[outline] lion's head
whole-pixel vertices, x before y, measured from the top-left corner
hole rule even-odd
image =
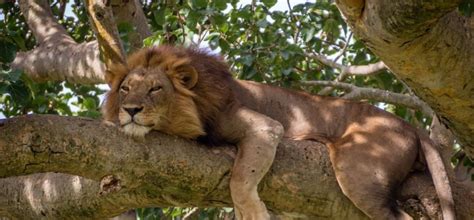
[[[110,69],[107,80],[111,88],[107,95],[103,110],[105,120],[116,122],[127,135],[142,137],[152,130],[157,130],[193,139],[206,134],[206,125],[214,112],[218,111],[218,106],[222,105],[220,99],[214,93],[221,95],[222,91],[212,91],[206,83],[209,80],[200,80],[200,77],[206,77],[206,74],[212,74],[214,78],[220,74],[211,73],[213,68],[199,63],[202,56],[221,65],[216,58],[195,50],[165,46],[145,48],[130,56],[126,65],[116,64]],[[212,79],[209,83],[214,83]],[[208,98],[199,96],[208,96]]]

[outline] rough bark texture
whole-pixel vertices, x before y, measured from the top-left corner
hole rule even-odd
[[[337,0],[337,5],[356,35],[360,39],[377,55],[383,60],[386,65],[420,97],[430,105],[440,117],[442,122],[450,128],[462,144],[468,155],[474,158],[474,40],[474,17],[464,17],[456,10],[460,1],[422,1],[412,0],[396,1],[384,0],[380,1],[372,0]]]
[[[120,41],[118,29],[116,25],[113,13],[111,7],[107,6],[104,1],[100,0],[84,0],[85,3],[92,29],[94,30],[96,38],[99,44],[99,48],[104,62],[108,69],[115,63],[119,63],[126,64],[126,56],[125,51]]]
[[[233,158],[234,148],[225,146],[212,148],[197,145],[189,141],[155,132],[147,136],[145,140],[136,140],[126,137],[114,127],[106,126],[97,121],[83,118],[52,116],[23,116],[17,118],[1,121],[0,126],[0,205],[0,215],[23,219],[80,217],[95,218],[111,217],[131,208],[150,206],[231,206],[228,185]],[[270,209],[280,214],[305,216],[311,219],[364,219],[363,214],[343,195],[338,186],[324,145],[309,141],[285,141],[279,147],[275,162],[260,186],[261,196]],[[429,175],[425,172],[412,175],[404,186],[402,192],[402,198],[408,199],[407,208],[429,215],[439,210],[434,201],[436,197]],[[473,204],[460,204],[466,206],[466,210],[474,210]],[[38,174],[43,172],[67,173],[71,175],[54,173]],[[419,200],[414,200],[414,195],[421,196]],[[472,213],[465,212],[464,216],[472,216]],[[419,208],[420,200],[425,208]]]
[[[112,10],[114,15],[116,19],[116,24],[127,23],[132,25],[136,31],[130,34],[130,51],[135,51],[142,48],[143,42],[144,39],[152,34],[149,28],[147,20],[145,16],[139,0],[126,0],[128,1],[120,0],[112,0],[111,3]]]
[[[136,141],[126,137],[115,128],[102,125],[98,122],[86,119],[51,116],[26,116],[6,121],[0,128],[0,168],[0,177],[11,177],[2,180],[0,212],[17,217],[36,218],[44,214],[47,217],[85,216],[90,217],[109,217],[133,207],[153,206],[232,206],[228,190],[228,181],[233,159],[224,152],[233,150],[228,147],[217,148],[213,150],[205,147],[195,147],[193,143],[174,137],[156,134],[141,141]],[[280,147],[279,154],[270,174],[263,182],[261,195],[271,209],[303,213],[316,216],[332,218],[352,216],[362,218],[362,214],[341,194],[328,161],[325,148],[310,142],[300,143],[288,142]],[[53,174],[42,174],[17,178],[12,176],[16,176],[51,171],[78,175],[89,179]],[[104,189],[100,189],[98,181],[112,175],[116,179]]]
[[[12,64],[12,68],[21,69],[33,79],[38,81],[55,80],[66,80],[79,83],[95,83],[104,81],[104,73],[105,67],[99,58],[99,53],[97,41],[78,44],[68,35],[66,31],[57,21],[53,16],[47,0],[38,1],[28,0],[19,1],[21,10],[29,27],[36,39],[38,47],[28,52],[19,52]]]
[[[25,52],[19,52],[12,64],[12,68],[24,70],[29,77],[37,81],[62,81],[66,80],[70,82],[81,83],[105,83],[105,66],[100,59],[97,41],[93,41],[79,44],[72,39],[61,25],[57,21],[52,14],[48,1],[44,0],[19,0],[20,8],[30,29],[37,40],[38,47],[32,50]],[[133,2],[112,7],[117,20],[128,20],[134,25],[146,21],[141,6],[137,0]],[[134,36],[133,45],[138,46],[138,41],[150,35],[150,31],[146,23],[135,28],[140,37]],[[134,12],[134,15],[128,15],[122,11]],[[136,4],[131,6],[132,3]]]

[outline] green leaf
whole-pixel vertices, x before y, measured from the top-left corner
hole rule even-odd
[[[6,93],[8,88],[9,84],[1,82],[0,83],[0,98],[2,94]]]
[[[19,80],[23,72],[22,70],[14,69],[16,70],[12,70],[8,72],[8,79],[9,81],[13,81],[14,82]]]
[[[9,93],[14,101],[17,101],[23,103],[28,103],[30,99],[30,94],[28,89],[25,85],[25,84],[20,81],[19,83],[14,83],[9,86],[7,90],[7,93]]]
[[[223,38],[219,39],[219,46],[222,50],[223,51],[228,51],[230,49],[230,45],[223,39],[221,39]]]
[[[229,30],[229,26],[227,22],[225,23],[223,23],[220,27],[220,29],[219,29],[221,33],[225,33]]]
[[[226,17],[223,17],[225,16],[218,14],[216,14],[212,17],[213,19],[214,24],[218,25],[218,26],[222,25],[226,23]]]
[[[153,11],[153,16],[154,20],[158,25],[163,26],[166,22],[166,7],[161,7],[160,9]]]
[[[221,0],[214,0],[213,2],[215,7],[219,10],[223,11],[224,10],[227,8],[227,1]]]
[[[0,41],[0,62],[3,63],[9,63],[13,61],[15,57],[17,49],[15,45],[9,42],[4,41]]]
[[[92,110],[97,109],[97,105],[95,99],[88,97],[86,97],[83,102],[84,107],[87,109]]]
[[[257,21],[256,25],[260,28],[266,28],[269,24],[266,19],[262,19],[258,21]]]
[[[281,51],[281,55],[284,60],[288,60],[290,57],[290,55],[288,51]]]
[[[473,11],[474,11],[474,0],[463,0],[459,5],[459,11],[465,16],[471,17],[469,16],[471,16]]]
[[[339,28],[339,24],[341,24],[336,20],[332,18],[330,18],[326,20],[323,27],[323,31],[327,33],[328,36],[331,36],[338,37],[340,32]]]
[[[277,0],[262,0],[262,3],[268,8],[270,8],[274,6],[277,2]]]
[[[244,20],[250,20],[252,17],[252,12],[251,14],[250,5],[249,7],[248,5],[240,9],[239,10],[237,13],[238,17],[242,18]]]
[[[251,66],[255,59],[253,56],[249,55],[244,55],[246,56],[242,56],[241,61],[244,65],[249,66]]]
[[[196,28],[197,22],[198,24],[199,19],[201,19],[201,13],[200,15],[199,11],[194,10],[190,10],[186,18],[186,25],[189,29],[194,31]]]
[[[208,1],[206,0],[188,0],[188,4],[190,5],[192,9],[201,9],[206,7],[208,3]]]
[[[313,27],[309,28],[311,29],[305,29],[305,32],[304,30],[303,34],[305,38],[305,42],[308,42],[312,40],[314,36],[316,29]]]

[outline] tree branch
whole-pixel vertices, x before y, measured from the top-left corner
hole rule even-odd
[[[323,55],[319,54],[306,54],[307,57],[318,60],[320,62],[325,65],[339,70],[340,72],[339,76],[335,80],[335,82],[339,82],[343,81],[350,75],[361,75],[365,76],[374,75],[379,73],[387,69],[384,63],[380,61],[376,63],[365,65],[354,65],[348,66],[337,63],[336,60],[332,60]],[[333,87],[327,87],[322,89],[319,93],[319,95],[328,95],[333,91]]]
[[[110,69],[110,66],[119,63],[126,64],[126,55],[120,40],[117,27],[115,21],[112,10],[108,5],[107,7],[102,0],[85,0],[86,7],[88,12],[89,19],[95,33],[97,40],[99,44],[99,49],[102,56],[107,69]]]
[[[450,127],[468,155],[474,159],[474,115],[472,111],[474,101],[472,97],[474,68],[474,42],[472,38],[474,34],[474,17],[466,17],[461,15],[458,10],[460,0],[446,1],[427,1],[405,0],[401,1],[349,0],[336,0],[337,5],[356,36],[368,46],[374,54],[380,57],[395,75],[412,89],[416,95],[428,103],[436,112],[443,123]]]
[[[100,61],[98,46],[96,41],[78,44],[70,37],[62,26],[57,22],[52,13],[48,1],[44,0],[32,1],[34,0],[19,0],[20,8],[30,29],[38,42],[38,47],[30,51],[18,53],[11,65],[15,69],[22,69],[31,78],[36,81],[61,81],[66,80],[70,82],[85,84],[105,83],[105,65]],[[137,24],[143,22],[144,15],[140,5],[136,5],[137,10],[133,11],[135,14],[132,18],[132,23]],[[136,29],[142,39],[148,36],[147,26],[143,24]],[[132,7],[127,4],[114,8],[114,11],[124,11],[120,7]],[[125,13],[117,13],[117,19],[125,19]],[[140,2],[134,1],[135,4]]]
[[[226,146],[209,148],[175,137],[153,132],[143,140],[134,140],[125,136],[114,127],[105,126],[96,121],[84,118],[41,115],[31,115],[0,121],[0,168],[0,208],[0,215],[16,218],[63,218],[74,216],[88,218],[103,218],[117,215],[132,207],[167,206],[196,207],[215,206],[232,206],[227,185],[233,160],[234,147]],[[326,148],[322,145],[311,141],[296,141],[284,140],[279,146],[276,159],[270,171],[260,185],[260,193],[268,208],[278,213],[295,215],[298,213],[309,218],[332,219],[364,219],[363,214],[341,193],[334,176]],[[413,194],[423,191],[427,197],[427,202],[433,202],[436,197],[427,172],[422,172],[410,177],[402,191],[407,198],[413,198]],[[62,174],[43,174],[25,175],[44,172],[57,172],[83,176],[81,177]]]
[[[93,42],[78,44],[68,35],[66,31],[57,21],[53,16],[47,0],[40,0],[36,1],[30,0],[19,0],[20,8],[30,29],[33,33],[38,43],[38,47],[28,52],[19,52],[10,66],[15,69],[22,69],[31,78],[38,81],[57,80],[68,80],[72,82],[83,83],[97,83],[104,82],[104,67],[99,58],[99,54],[97,44]]]
[[[339,70],[342,73],[339,77],[341,82],[347,75],[373,75],[385,70],[386,70],[386,68],[385,64],[381,61],[380,61],[376,63],[365,65],[354,65],[348,66],[340,64],[330,59],[323,55],[319,54],[306,54],[307,57],[318,60],[319,61],[325,65]]]
[[[151,35],[151,31],[148,25],[148,22],[144,14],[141,3],[137,0],[121,1],[123,0],[111,0],[111,5],[114,16],[116,19],[117,24],[124,23],[130,23],[134,27],[136,32],[130,33],[131,35],[129,40],[131,45],[130,52],[132,52],[142,48],[143,44],[143,40]]]
[[[402,105],[413,109],[420,110],[424,114],[429,116],[433,114],[433,112],[430,107],[416,96],[411,96],[397,93],[389,92],[389,91],[371,88],[366,88],[358,87],[348,83],[337,82],[333,81],[302,81],[299,83],[303,85],[316,86],[326,86],[343,89],[343,90],[350,91],[342,97],[346,99],[357,100],[368,99],[380,102],[391,103],[391,104]]]

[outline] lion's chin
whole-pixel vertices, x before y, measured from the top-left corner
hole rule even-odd
[[[133,123],[130,123],[123,126],[122,127],[123,132],[130,136],[143,138],[151,129],[151,127],[144,126]]]

